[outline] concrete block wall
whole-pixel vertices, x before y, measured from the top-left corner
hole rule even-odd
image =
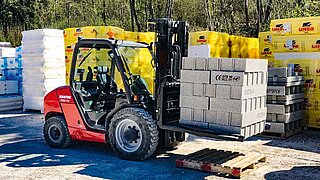
[[[181,96],[180,100],[181,114],[181,118],[180,123],[204,128],[208,128],[215,131],[224,131],[220,133],[240,134],[245,138],[262,132],[264,128],[261,128],[265,122],[267,114],[266,102],[267,100],[267,83],[268,79],[267,66],[267,61],[263,60],[231,58],[183,58],[181,76]]]
[[[292,68],[283,67],[285,68],[270,68],[268,77],[267,100],[267,127],[266,132],[281,133],[285,133],[292,130],[292,128],[284,128],[292,124],[297,124],[294,122],[301,122],[305,119],[305,115],[303,103],[304,102],[303,89],[303,77],[293,72]]]

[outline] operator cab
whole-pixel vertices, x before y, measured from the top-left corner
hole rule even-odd
[[[83,113],[87,125],[93,129],[104,131],[105,129],[106,120],[109,114],[118,107],[124,104],[132,104],[136,95],[141,95],[151,96],[151,94],[143,82],[138,75],[133,75],[128,67],[129,60],[120,52],[126,48],[147,48],[148,46],[143,44],[123,41],[108,40],[106,39],[96,40],[84,39],[79,41],[74,51],[75,51],[72,64],[70,84],[75,92],[75,98],[77,102],[79,110]]]

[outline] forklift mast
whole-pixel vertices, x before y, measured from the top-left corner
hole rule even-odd
[[[164,125],[177,122],[180,117],[180,108],[179,104],[180,100],[180,72],[182,65],[182,57],[187,57],[188,53],[189,26],[187,22],[183,21],[174,21],[168,18],[161,18],[157,19],[153,19],[149,24],[149,30],[156,32],[156,38],[154,46],[155,50],[155,58],[154,56],[156,76],[155,81],[155,98],[156,116],[159,126],[161,127]]]
[[[156,55],[155,59],[156,71],[156,86],[160,84],[163,79],[169,76],[175,79],[180,79],[180,73],[182,61],[182,57],[187,57],[188,53],[188,46],[189,32],[188,34],[189,25],[184,21],[174,21],[168,18],[161,18],[157,19],[153,19],[149,25],[152,24],[152,29],[156,34],[155,49]]]

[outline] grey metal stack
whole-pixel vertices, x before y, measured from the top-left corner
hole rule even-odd
[[[293,71],[292,67],[284,67],[282,68],[269,68],[267,98],[267,106],[268,110],[267,121],[267,128],[265,132],[272,133],[276,133],[283,134],[292,132],[300,128],[300,130],[305,118],[304,103],[304,95],[303,91],[304,81],[304,77],[299,75]]]
[[[245,138],[258,134],[264,131],[267,112],[266,105],[267,75],[267,60],[242,59],[238,58],[234,59],[226,58],[183,58],[181,77],[181,96],[180,100],[181,112],[181,116],[180,123],[212,130],[219,133],[240,135]]]

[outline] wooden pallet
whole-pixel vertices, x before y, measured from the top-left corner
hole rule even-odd
[[[286,139],[295,135],[299,134],[303,132],[303,128],[302,127],[298,127],[298,128],[290,130],[290,131],[282,133],[267,132],[263,132],[262,131],[261,136],[271,138]]]
[[[208,172],[212,172],[228,176],[229,175],[234,176],[232,177],[240,178],[247,174],[251,172],[258,167],[266,162],[266,157],[263,155],[255,154],[251,154],[245,155],[241,153],[237,152],[228,151],[212,149],[207,148],[185,156],[181,158],[176,160],[176,167],[181,168],[187,168],[199,170]]]

